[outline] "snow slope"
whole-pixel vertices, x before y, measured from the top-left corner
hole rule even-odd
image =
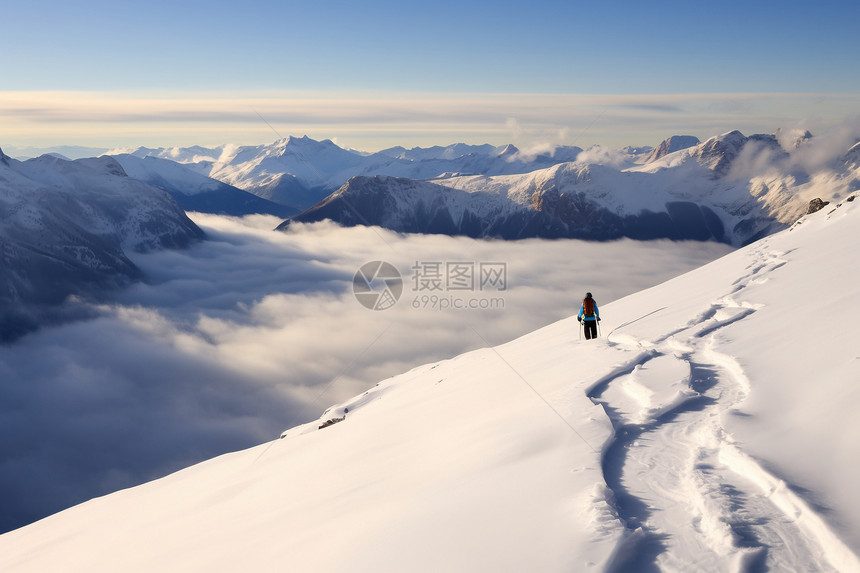
[[[202,237],[202,233],[167,194],[158,189],[129,177],[118,162],[109,157],[81,159],[70,161],[47,155],[21,162],[0,155],[0,173],[1,197],[6,207],[4,221],[7,225],[36,230],[52,223],[42,218],[50,213],[97,236],[118,242],[123,248],[141,252],[163,247],[187,245],[191,240]]]
[[[601,307],[603,338],[581,342],[574,318],[562,320],[509,343],[418,368],[382,382],[351,400],[331,407],[315,422],[287,430],[278,441],[219,457],[145,485],[96,499],[0,537],[0,571],[144,571],[756,571],[860,571],[860,459],[860,386],[860,358],[856,345],[860,331],[860,255],[860,201],[850,200],[806,217],[791,227],[683,276]]]

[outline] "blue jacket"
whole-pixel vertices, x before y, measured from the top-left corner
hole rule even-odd
[[[599,311],[597,303],[593,301],[594,311],[594,316],[590,317],[585,317],[584,320],[589,321],[593,321],[600,318],[599,315]],[[585,313],[584,305],[581,305],[578,315],[578,318],[582,318]]]

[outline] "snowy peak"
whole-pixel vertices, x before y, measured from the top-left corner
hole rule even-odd
[[[558,146],[553,148],[549,155],[555,160],[559,162],[571,162],[576,161],[579,154],[583,152],[582,148],[575,146]]]
[[[497,156],[502,153],[506,146],[497,147],[489,144],[471,145],[460,143],[456,143],[446,146],[433,146],[428,148],[414,147],[408,150],[400,145],[377,152],[388,157],[416,162],[428,160],[456,160],[469,155],[480,156]]]
[[[123,147],[119,148],[115,148],[107,152],[107,155],[126,154],[133,155],[137,157],[156,156],[170,152],[165,148],[149,148],[144,146],[140,146],[136,148],[127,148]]]
[[[732,161],[740,152],[747,139],[740,131],[735,130],[722,135],[712,137],[697,147],[694,153],[699,162],[713,171],[722,174],[726,173]]]
[[[755,134],[747,137],[737,129],[719,136],[713,137],[693,149],[693,156],[704,166],[713,171],[715,175],[720,176],[727,175],[731,169],[734,162],[748,143],[756,143],[760,149],[768,149],[779,155],[784,155],[785,153],[775,135],[767,134]]]
[[[859,143],[854,144],[842,158],[843,162],[848,165],[856,167],[860,165],[860,141]]]
[[[617,150],[597,145],[589,148],[541,146],[525,150],[509,145],[502,146],[457,144],[410,149],[400,146],[367,155],[343,149],[330,140],[316,141],[307,136],[282,138],[268,145],[237,147],[172,149],[157,152],[163,159],[199,158],[204,154],[218,156],[218,161],[205,160],[186,164],[190,170],[280,205],[292,212],[307,211],[354,177],[379,175],[439,183],[446,186],[498,194],[501,187],[522,189],[542,178],[549,181],[554,167],[569,162],[603,166],[587,179],[554,181],[568,197],[562,203],[571,205],[574,193],[579,195],[579,206],[568,213],[581,212],[586,202],[619,217],[639,217],[642,212],[665,213],[669,203],[689,202],[710,208],[715,207],[727,230],[723,240],[740,245],[784,225],[791,224],[804,211],[809,199],[805,194],[821,191],[830,201],[843,195],[848,182],[847,161],[838,166],[836,154],[829,156],[827,168],[836,171],[836,179],[816,178],[810,165],[811,145],[809,132],[797,130],[747,136],[734,130],[701,142],[691,135],[673,135],[643,157],[642,149]],[[627,224],[607,226],[615,234]],[[789,154],[808,156],[787,161]],[[530,201],[514,201],[518,209]],[[558,236],[558,228],[553,227],[552,236]],[[635,179],[638,191],[630,190]],[[798,149],[785,150],[792,145],[799,145]]]
[[[506,158],[511,158],[516,157],[520,153],[519,149],[512,144],[507,144],[498,155],[499,157]]]
[[[811,199],[818,196],[836,202],[856,188],[853,168],[834,170],[829,160],[825,172],[807,171],[783,150],[775,135],[757,134],[748,137],[736,130],[669,154],[648,164],[622,167],[613,164],[611,154],[604,163],[604,149],[587,149],[576,163],[563,163],[521,174],[485,175],[456,174],[431,180],[462,195],[447,193],[462,205],[469,201],[468,208],[443,213],[451,204],[440,200],[428,211],[428,204],[387,189],[387,179],[378,178],[372,185],[353,180],[338,191],[339,207],[330,201],[324,208],[312,208],[291,219],[308,222],[327,218],[345,225],[380,225],[398,231],[420,233],[446,227],[428,224],[431,211],[438,220],[452,220],[455,234],[513,239],[531,237],[607,240],[623,237],[646,240],[655,238],[717,240],[740,246],[787,227],[804,214]],[[348,199],[361,188],[360,218],[349,207],[360,203]],[[685,138],[663,144],[664,151],[693,142]],[[477,196],[487,205],[479,209]]]
[[[654,161],[672,153],[701,144],[699,140],[696,136],[682,135],[674,135],[663,141],[646,156],[645,163]]]
[[[108,156],[102,156],[95,158],[86,158],[75,160],[75,163],[82,165],[96,172],[118,177],[129,177],[122,166],[115,158]]]
[[[137,157],[154,156],[186,164],[199,173],[297,211],[313,206],[354,176],[384,175],[422,180],[432,179],[447,174],[503,174],[524,173],[574,159],[581,149],[573,147],[560,147],[543,154],[524,154],[513,145],[504,146],[456,144],[426,148],[411,148],[395,147],[368,155],[341,148],[330,140],[317,141],[306,136],[280,139],[268,145],[238,147],[225,145],[219,148],[164,148],[154,149],[142,148],[124,152]]]
[[[361,157],[338,146],[328,139],[320,141],[314,140],[305,135],[300,138],[291,136],[277,141],[267,148],[263,153],[286,157],[290,155],[294,155],[311,164],[321,163],[328,168],[327,162],[333,164],[339,161],[349,165]]]

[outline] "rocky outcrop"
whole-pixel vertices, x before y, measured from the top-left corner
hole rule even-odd
[[[824,201],[820,198],[815,198],[809,202],[808,208],[806,214],[811,214],[821,210],[827,205],[831,204],[829,201]]]

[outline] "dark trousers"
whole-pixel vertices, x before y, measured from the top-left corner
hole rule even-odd
[[[582,321],[585,333],[585,338],[588,340],[598,337],[597,330],[597,320],[584,320]]]

